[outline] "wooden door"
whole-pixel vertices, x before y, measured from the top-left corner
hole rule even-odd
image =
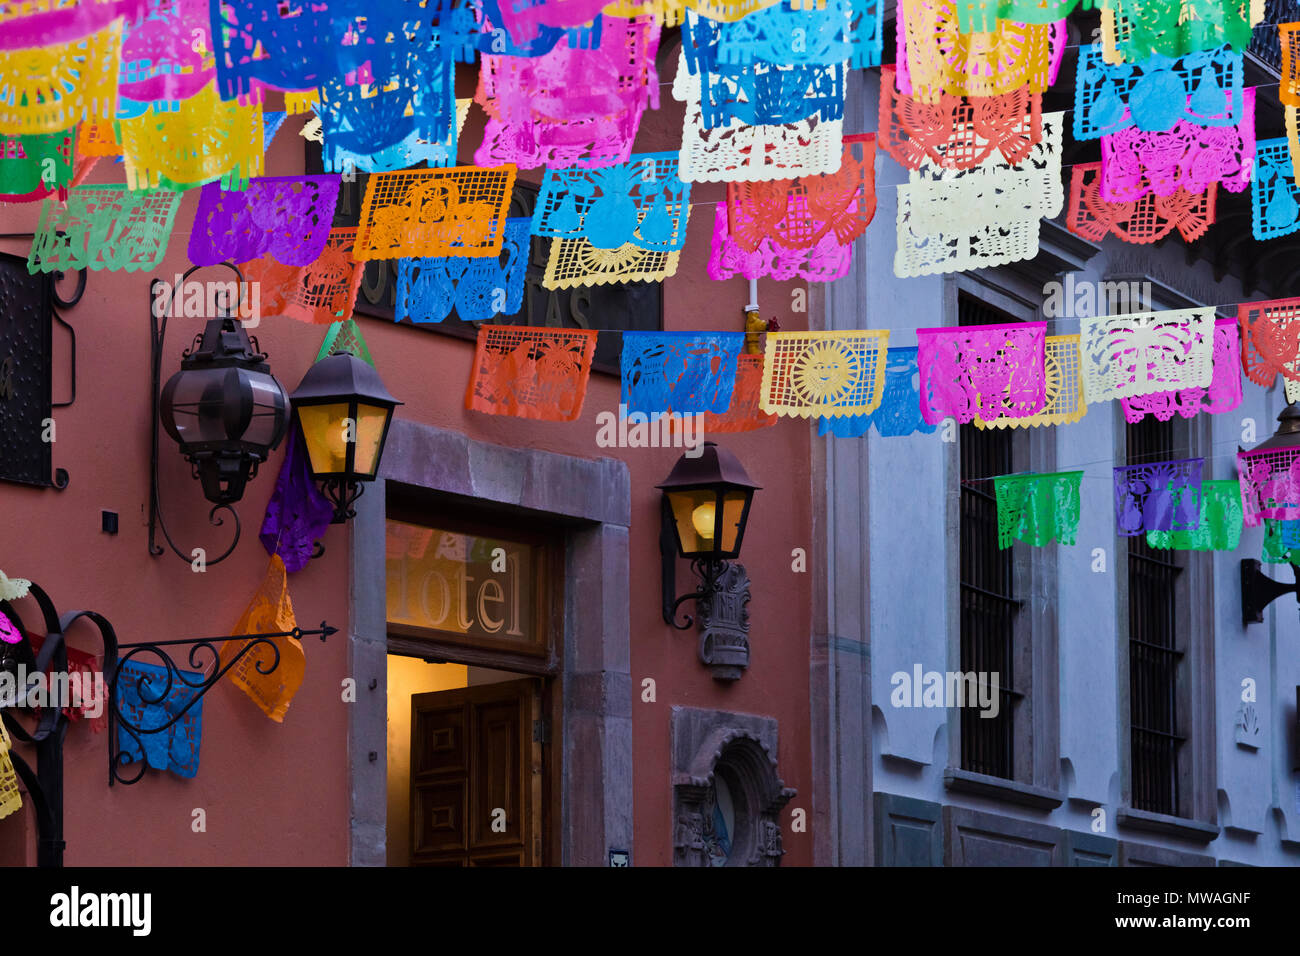
[[[541,717],[539,679],[525,679],[454,690],[413,695],[411,729],[411,866],[525,866],[541,864],[542,746],[534,729]]]

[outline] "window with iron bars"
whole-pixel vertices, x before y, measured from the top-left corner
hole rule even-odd
[[[1178,632],[1177,587],[1184,569],[1177,551],[1149,548],[1143,534],[1128,539],[1128,588],[1131,806],[1138,809],[1177,816],[1180,807],[1179,760],[1185,737],[1179,735],[1178,678],[1185,651],[1180,645]],[[1187,457],[1175,452],[1175,422],[1162,422],[1148,416],[1126,428],[1127,464],[1144,464]]]
[[[999,709],[996,718],[983,717],[968,708],[960,719],[962,769],[1005,779],[1015,778],[1015,708],[1023,696],[1016,689],[1017,619],[1024,602],[1016,597],[1014,551],[998,547],[997,506],[992,477],[1016,472],[1014,462],[1016,442],[1025,440],[1021,429],[981,428],[969,423],[960,428],[960,670],[981,675],[998,674]],[[958,299],[958,323],[963,326],[1004,323],[1014,318],[964,294]]]

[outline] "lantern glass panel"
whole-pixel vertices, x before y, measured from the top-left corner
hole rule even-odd
[[[715,549],[715,533],[717,502],[717,493],[712,489],[678,489],[667,492],[681,551],[686,556],[714,553]]]
[[[721,545],[719,550],[725,553],[732,553],[736,550],[747,503],[752,495],[752,489],[728,489],[723,496],[723,514],[721,523],[716,532],[721,538]]]
[[[230,437],[227,432],[227,372],[234,370],[216,369],[185,370],[176,374],[170,383],[170,417],[164,412],[164,423],[181,444],[192,444],[226,441]],[[235,387],[234,401],[238,398],[236,378]]]
[[[276,444],[283,427],[284,410],[287,406],[287,397],[279,383],[268,374],[250,373],[245,376],[252,393],[253,415],[242,436],[233,436],[250,443],[268,448]]]
[[[383,406],[360,404],[357,409],[356,434],[356,445],[354,463],[354,472],[360,476],[373,476],[377,470],[385,428],[391,413],[391,409]]]
[[[309,457],[312,472],[318,476],[345,474],[347,469],[347,435],[345,422],[349,417],[350,407],[348,402],[298,406],[297,411]]]

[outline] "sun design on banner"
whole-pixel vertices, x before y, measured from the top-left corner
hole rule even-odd
[[[122,39],[122,22],[116,21],[103,29],[79,39],[55,45],[14,50],[0,50],[0,134],[28,134],[66,130],[82,121],[112,121],[117,103],[118,70]]]
[[[880,405],[883,394],[889,330],[843,332],[767,332],[760,408],[766,413],[795,417],[839,417],[868,414]]]

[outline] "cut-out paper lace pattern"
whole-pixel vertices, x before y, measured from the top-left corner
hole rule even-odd
[[[1101,198],[1102,163],[1074,164],[1072,172],[1070,199],[1066,222],[1070,232],[1097,243],[1109,233],[1128,243],[1149,244],[1163,238],[1176,229],[1185,241],[1190,243],[1201,237],[1215,220],[1217,183],[1211,182],[1202,193],[1192,193],[1180,188],[1168,196],[1147,192],[1141,198],[1127,202],[1109,202]]]
[[[1046,322],[1022,323],[1017,322],[982,326],[917,329],[921,416],[927,423],[937,425],[947,416],[966,424],[978,417],[987,423],[1003,417],[1024,418],[1043,412],[1046,402],[1045,357]]]
[[[120,156],[122,151],[112,122],[83,122],[77,126],[77,142],[76,151],[78,155],[99,157],[104,156]]]
[[[458,256],[399,259],[394,310],[394,320],[419,323],[444,321],[454,308],[461,321],[488,321],[499,315],[515,315],[522,307],[530,246],[530,218],[506,219],[501,256],[469,258]]]
[[[248,650],[228,672],[229,679],[253,700],[272,721],[281,722],[305,675],[305,654],[299,639],[286,636],[265,639]],[[287,588],[287,575],[283,558],[273,553],[263,581],[231,633],[233,638],[223,644],[220,652],[221,666],[226,666],[250,641],[238,639],[241,635],[274,633],[293,630],[297,625],[291,600]],[[279,666],[271,671],[279,650]]]
[[[203,186],[187,252],[192,263],[202,266],[214,265],[226,260],[242,262],[268,255],[285,265],[308,266],[320,256],[329,235],[340,184],[339,176],[316,175],[296,177],[265,177],[252,180],[247,190],[240,192],[224,192],[217,183]]]
[[[897,235],[898,246],[894,261],[895,276],[904,277],[972,270],[1034,259],[1039,251],[1039,219],[983,225],[962,234],[945,234],[932,232],[911,225],[911,188],[905,184],[898,187]],[[916,188],[925,189],[925,183]]]
[[[1286,137],[1258,142],[1256,148],[1256,169],[1251,191],[1252,201],[1252,233],[1257,240],[1268,240],[1300,231],[1300,190],[1297,186]]]
[[[626,164],[596,169],[546,170],[532,218],[532,234],[556,238],[585,239],[595,249],[612,250],[629,243],[645,250],[667,252],[679,250],[684,246],[689,212],[690,184],[677,177],[678,157],[676,153],[634,154]]]
[[[34,48],[73,41],[108,28],[120,17],[128,27],[137,23],[157,0],[11,0],[0,6],[0,51],[13,49]]]
[[[1237,456],[1238,475],[1240,481],[1244,523],[1246,527],[1257,527],[1262,519],[1289,521],[1300,519],[1300,447],[1241,452]]]
[[[746,251],[734,242],[729,232],[729,219],[724,202],[715,206],[714,225],[707,271],[711,279],[721,280],[738,276],[751,279],[769,276],[779,281],[800,278],[812,282],[829,282],[847,275],[852,259],[852,245],[839,245],[833,233],[827,233],[811,248],[788,249],[767,238],[762,239],[754,251]]]
[[[485,413],[548,421],[575,421],[581,414],[597,340],[597,330],[558,329],[514,326],[483,326],[479,328],[474,368],[466,397],[466,408]]]
[[[259,533],[259,540],[268,553],[281,556],[287,573],[295,573],[307,566],[313,555],[316,543],[332,523],[335,508],[313,482],[307,450],[299,445],[298,431],[290,428],[285,444],[285,455]]]
[[[1173,57],[1226,45],[1238,52],[1244,52],[1252,37],[1252,27],[1264,19],[1265,5],[1263,0],[1120,0],[1101,0],[1101,39],[1105,61],[1113,64],[1144,61],[1153,53]]]
[[[162,263],[182,194],[170,191],[134,193],[121,186],[80,186],[69,191],[66,206],[47,198],[43,203],[28,262],[28,272],[71,272],[81,269],[128,272],[154,269]]]
[[[1028,24],[999,20],[995,32],[975,34],[959,32],[955,7],[950,0],[900,0],[898,5],[897,54],[897,88],[924,102],[937,102],[944,93],[960,96],[995,96],[1023,87],[1041,95],[1053,81],[1066,45],[1064,19],[1055,23]]]
[[[1170,58],[1155,54],[1140,64],[1105,64],[1099,44],[1080,46],[1075,88],[1074,137],[1079,140],[1096,138],[1135,126],[1141,130],[1157,132],[1172,130],[1181,118],[1200,126],[1236,126],[1241,120],[1244,107],[1242,55],[1226,47]]]
[[[211,84],[173,110],[150,105],[141,115],[119,122],[127,184],[133,190],[169,188],[183,191],[219,179],[226,189],[244,188],[250,177],[262,175],[264,156],[264,121],[261,104],[241,105],[234,101],[223,102],[218,98],[215,87]]]
[[[22,808],[22,799],[16,772],[10,755],[12,741],[2,719],[0,719],[0,820]]]
[[[916,433],[930,434],[936,430],[936,426],[925,423],[920,414],[919,375],[917,360],[917,347],[889,347],[885,363],[883,396],[880,404],[871,414],[818,418],[818,436],[830,434],[838,438],[854,438],[864,436],[873,425],[881,437],[903,437]]]
[[[505,27],[506,17],[498,0],[473,0],[472,7],[478,26],[478,34],[467,37],[468,44],[480,53],[519,57],[538,57],[549,53],[562,40],[566,40],[574,48],[596,49],[602,44],[605,19],[599,12],[582,23],[559,28],[537,22],[518,31],[518,39]],[[472,56],[465,60],[470,63]]]
[[[118,88],[118,95],[134,101],[176,103],[190,98],[216,79],[216,64],[211,41],[207,40],[211,25],[208,0],[155,0],[150,5],[148,15],[135,25],[127,24],[123,40]]]
[[[655,332],[624,331],[621,361],[622,403],[630,414],[726,412],[731,402],[736,377],[737,359],[744,344],[744,333],[682,331],[678,332]]]
[[[999,476],[994,479],[998,526],[998,543],[1000,549],[1010,548],[1016,540],[1038,547],[1045,546],[1054,540],[1063,545],[1075,545],[1081,506],[1081,482],[1083,470],[1069,472]]]
[[[928,162],[951,169],[967,169],[982,164],[996,149],[1008,163],[1020,163],[1042,137],[1041,96],[1023,87],[1004,94],[984,97],[962,97],[944,93],[933,103],[926,103],[898,90],[895,84],[895,67],[883,66],[880,80],[879,125],[882,147],[906,168],[915,169]]]
[[[1198,527],[1193,530],[1163,531],[1149,530],[1146,535],[1148,547],[1167,550],[1232,551],[1238,547],[1243,526],[1242,509],[1239,483],[1235,480],[1217,480],[1203,479],[1201,486],[1201,508]]]
[[[1242,338],[1242,357],[1245,374],[1254,383],[1267,387],[1273,385],[1277,374],[1292,382],[1300,382],[1300,297],[1239,304],[1237,310]]]
[[[443,169],[374,173],[369,177],[360,215],[360,226],[353,255],[362,260],[425,256],[495,256],[500,254],[505,221],[516,174],[513,164],[492,169],[464,166]]]
[[[1029,427],[1072,423],[1084,417],[1087,407],[1084,395],[1079,356],[1079,334],[1047,336],[1045,342],[1044,372],[1046,400],[1042,411],[1029,416],[1014,418],[1002,417],[987,422],[978,417],[973,420],[977,428],[997,427],[1002,428]]]
[[[66,130],[81,122],[107,122],[114,118],[117,101],[118,69],[122,38],[122,24],[116,21],[98,32],[62,43],[26,49],[0,50],[0,135],[22,135]]]
[[[313,262],[305,266],[286,266],[270,255],[241,264],[241,270],[248,281],[258,283],[261,315],[265,317],[282,315],[311,324],[328,324],[350,318],[364,272],[364,264],[354,259],[352,253],[356,232],[356,227],[337,227],[332,229],[320,254]]]
[[[489,114],[481,143],[475,154],[475,162],[488,167],[512,162],[522,168],[600,167],[624,162],[628,158],[645,108],[659,107],[659,86],[655,63],[660,35],[659,26],[647,18],[606,21],[599,48],[576,46],[571,39],[557,44],[553,50],[536,58],[483,54],[475,99]]]
[[[1081,318],[1081,350],[1086,398],[1091,403],[1160,392],[1209,388],[1212,379],[1215,314],[1213,307],[1108,316],[1090,316]]]
[[[134,763],[143,760],[153,769],[169,771],[183,778],[193,778],[198,773],[202,731],[202,699],[195,690],[207,679],[205,674],[150,664],[133,658],[119,663],[117,682],[118,711],[130,724],[142,728],[138,733],[123,723],[118,724],[118,737],[121,749]]]
[[[795,65],[832,65],[847,61],[850,70],[880,66],[883,47],[883,4],[877,0],[828,0],[822,8],[798,8],[788,0],[753,13],[738,21],[719,24],[714,52],[715,62],[730,65],[752,65],[756,63]],[[698,14],[688,13],[684,30],[695,31],[701,18]]]
[[[1176,413],[1184,418],[1190,418],[1201,412],[1208,414],[1220,414],[1237,408],[1242,400],[1241,365],[1237,321],[1233,318],[1221,318],[1216,321],[1214,336],[1212,378],[1208,388],[1193,388],[1176,391],[1158,392],[1121,399],[1125,420],[1130,423],[1138,422],[1148,413],[1161,421],[1169,421]]]
[[[72,183],[75,171],[74,156],[76,131],[67,131],[32,135],[0,137],[0,202],[33,202],[44,198],[57,190],[62,198]]]
[[[551,239],[542,286],[547,289],[560,289],[608,284],[619,284],[636,281],[661,281],[676,274],[681,255],[680,251],[667,252],[648,250],[629,242],[616,249],[598,249],[585,239]]]
[[[704,412],[703,434],[744,432],[775,425],[779,416],[762,412],[761,404],[764,358],[762,354],[741,353],[737,358],[737,367],[735,383],[730,404],[724,413]],[[670,422],[675,428],[680,427],[682,419],[674,416]]]
[[[1230,192],[1243,192],[1251,182],[1256,150],[1255,135],[1255,89],[1244,91],[1244,107],[1239,124],[1228,127],[1207,127],[1181,119],[1171,131],[1151,132],[1131,128],[1101,137],[1102,167],[1101,197],[1108,201],[1133,201],[1149,193],[1166,196],[1181,188],[1193,193],[1201,193],[1217,182]]]
[[[455,128],[438,141],[430,141],[423,138],[420,131],[411,132],[400,142],[373,153],[363,154],[353,152],[339,145],[337,141],[325,141],[322,132],[315,141],[323,142],[322,159],[324,170],[331,172],[372,172],[402,170],[426,162],[430,168],[451,165],[456,161],[458,139],[466,121],[472,100],[464,97],[455,101]],[[320,120],[315,118],[314,123],[320,125]]]
[[[1114,467],[1114,490],[1117,530],[1120,536],[1131,537],[1150,531],[1186,531],[1199,529],[1201,505],[1201,484],[1204,458]]]
[[[649,16],[666,26],[673,26],[681,22],[686,10],[691,10],[714,21],[731,22],[740,20],[755,12],[775,5],[781,0],[614,0],[604,7],[604,14],[615,17]],[[806,0],[806,6],[820,7],[820,0]]]
[[[798,332],[767,332],[760,405],[763,412],[792,417],[836,417],[872,414],[883,399],[889,330],[854,331]]]

